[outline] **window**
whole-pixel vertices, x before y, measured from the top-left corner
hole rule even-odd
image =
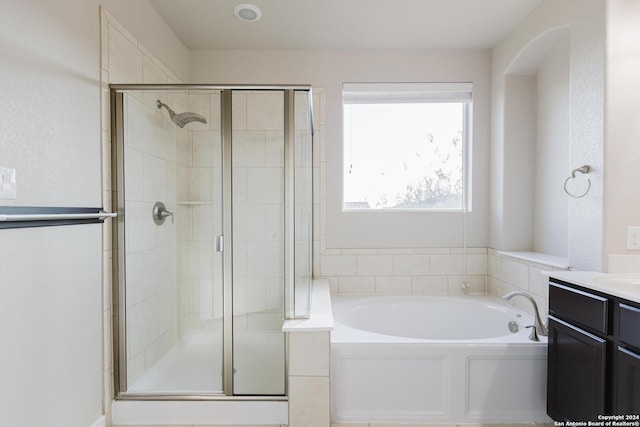
[[[469,147],[471,99],[471,83],[345,83],[343,87],[343,155],[344,161],[343,184],[343,210],[413,210],[446,211],[464,210],[468,200],[466,180]]]

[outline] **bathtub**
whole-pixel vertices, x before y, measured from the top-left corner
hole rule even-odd
[[[546,337],[540,337],[540,343],[529,340],[530,329],[524,327],[533,324],[533,317],[491,296],[353,296],[335,295],[332,299],[335,326],[331,336],[331,410],[333,422],[460,423],[496,423],[551,422],[546,413],[546,372],[547,354]],[[508,327],[510,320],[518,324],[518,331],[513,334]]]

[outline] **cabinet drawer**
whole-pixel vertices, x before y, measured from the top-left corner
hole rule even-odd
[[[606,335],[608,331],[608,299],[566,286],[554,282],[550,282],[549,291],[550,311],[559,317],[572,322],[576,322],[598,332]]]
[[[619,338],[626,343],[639,349],[640,349],[640,308],[635,307],[624,303],[619,303]]]

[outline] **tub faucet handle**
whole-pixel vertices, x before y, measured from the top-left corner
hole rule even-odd
[[[535,325],[528,325],[530,326],[526,326],[526,328],[531,328],[531,332],[529,336],[529,339],[532,341],[539,341],[538,335],[537,332]]]

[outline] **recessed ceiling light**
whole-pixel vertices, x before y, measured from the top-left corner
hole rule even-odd
[[[254,22],[260,19],[262,15],[261,10],[256,6],[252,4],[239,4],[234,8],[234,12],[237,17],[241,20],[247,22]]]

